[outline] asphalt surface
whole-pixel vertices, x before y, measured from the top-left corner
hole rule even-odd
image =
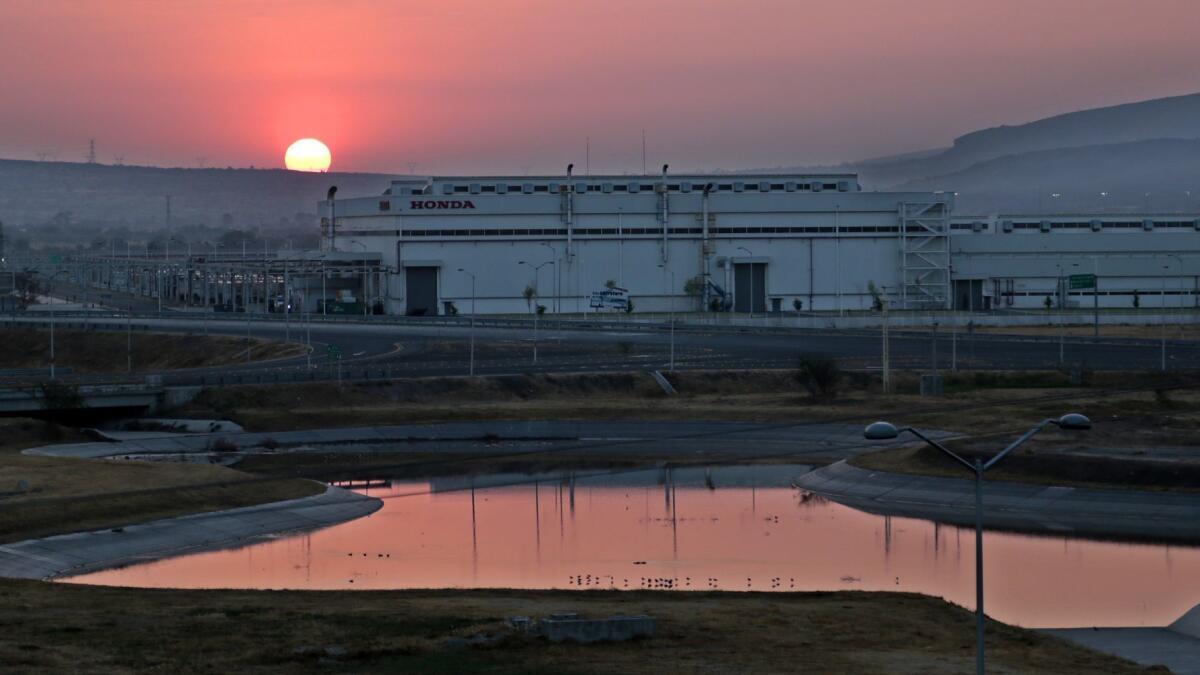
[[[386,369],[386,377],[467,375],[470,370],[470,340],[474,332],[476,375],[558,372],[590,372],[669,369],[673,340],[676,369],[764,369],[795,368],[801,355],[837,358],[846,369],[880,370],[881,337],[870,331],[796,330],[731,331],[699,327],[677,327],[673,338],[668,330],[639,328],[630,330],[559,328],[553,318],[539,322],[536,338],[532,322],[522,327],[447,325],[441,322],[336,321],[263,319],[244,315],[215,314],[204,317],[136,316],[55,317],[59,326],[123,330],[127,328],[283,339],[311,344],[310,355],[264,363],[237,364],[163,373],[167,384],[214,384],[212,377],[232,373],[308,372],[321,377],[335,377],[338,365],[347,377],[362,377],[364,368]],[[1064,342],[1061,365],[1059,339],[983,334],[951,336],[892,332],[890,340],[891,368],[899,370],[930,370],[935,359],[939,370],[1053,370],[1061,367],[1097,370],[1159,370],[1163,346],[1156,340],[1117,339],[1096,341],[1080,337]],[[1169,341],[1166,349],[1168,370],[1200,369],[1200,343]],[[22,320],[44,323],[51,319],[43,313],[16,315]],[[0,325],[15,318],[11,315],[0,318]],[[329,355],[336,349],[341,359]]]
[[[43,579],[95,571],[105,568],[149,561],[180,554],[242,545],[279,533],[309,530],[368,515],[379,509],[382,504],[380,500],[330,486],[324,493],[299,499],[161,520],[114,529],[77,533],[24,541],[0,546],[0,577]]]
[[[832,462],[876,447],[862,441],[862,425],[820,422],[792,423],[612,421],[604,422],[560,421],[484,421],[471,422],[302,430],[274,432],[226,432],[210,434],[121,433],[114,436],[120,441],[52,445],[24,450],[24,454],[82,458],[126,457],[171,458],[207,454],[218,439],[234,445],[242,452],[283,452],[262,445],[285,446],[288,452],[356,453],[367,452],[445,452],[477,454],[481,456],[515,454],[527,452],[582,451],[641,453],[654,456],[710,458],[716,455],[730,459],[804,455]]]
[[[1079,488],[989,480],[984,479],[984,526],[1018,531],[1140,540],[1200,542],[1200,493]],[[797,486],[854,508],[881,515],[895,515],[932,520],[973,527],[975,516],[975,480],[872,471],[839,462],[807,474],[797,480]]]
[[[1135,627],[1121,628],[1093,628],[1045,629],[1045,633],[1069,640],[1095,650],[1125,658],[1145,666],[1167,666],[1175,675],[1200,675],[1200,639],[1174,631],[1169,628]]]

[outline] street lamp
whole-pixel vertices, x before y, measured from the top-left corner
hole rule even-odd
[[[1055,293],[1057,297],[1059,324],[1059,366],[1062,367],[1064,363],[1065,341],[1065,327],[1063,311],[1064,299],[1062,264],[1061,261],[1055,264],[1057,272]]]
[[[749,312],[748,318],[753,318],[755,301],[754,292],[754,263],[752,260],[749,264],[750,287]],[[753,254],[748,248],[739,246],[737,249],[746,252],[748,256],[753,256]]]
[[[523,261],[518,261],[518,265],[525,265],[533,268],[535,272],[534,289],[534,294],[540,301],[539,283],[540,269],[547,265],[555,265],[554,261],[550,260],[536,265]],[[536,364],[538,356],[538,312],[535,307],[534,316],[533,345],[533,363]]]
[[[56,365],[55,332],[54,298],[52,292],[49,297],[50,315],[50,353],[49,376],[52,381],[56,378]],[[52,284],[54,278],[62,274],[67,274],[67,270],[61,270],[51,275],[48,280],[48,284]]]
[[[363,310],[364,318],[368,314],[367,310],[368,294],[368,279],[367,256],[368,249],[364,244],[356,240],[349,240],[349,243],[359,245],[362,249],[364,254],[363,263]]]
[[[471,293],[472,297],[471,308],[470,333],[469,375],[474,376],[475,372],[475,325],[476,303],[476,275],[462,268],[458,268],[458,271],[471,277]]]
[[[659,264],[658,267],[665,270],[670,276],[670,286],[668,295],[669,303],[669,322],[670,344],[670,350],[669,371],[673,373],[675,362],[675,336],[673,311],[674,303],[675,276],[673,270],[663,264]]]
[[[560,267],[556,265],[554,271],[554,284],[555,300],[553,304],[555,314],[561,313],[561,281],[561,271]],[[542,241],[541,245],[550,249],[556,262],[558,259],[557,251],[555,247],[548,243]]]
[[[985,673],[985,632],[982,522],[983,516],[982,486],[984,473],[1047,426],[1056,426],[1064,430],[1086,430],[1092,427],[1090,419],[1080,413],[1068,413],[1056,419],[1045,419],[1036,425],[986,462],[977,457],[969,461],[921,432],[909,427],[899,428],[885,421],[877,421],[864,429],[864,438],[868,440],[894,440],[903,432],[908,432],[975,473],[975,529],[976,621],[977,625],[976,670],[979,675]]]

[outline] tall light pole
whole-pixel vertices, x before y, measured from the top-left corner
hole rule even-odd
[[[367,247],[362,243],[356,240],[349,240],[351,244],[355,244],[361,247],[364,253],[363,264],[363,313],[364,317],[367,316],[368,280],[367,255]]]
[[[50,353],[49,376],[52,381],[56,378],[56,360],[55,327],[54,302],[53,293],[49,295],[50,315]],[[54,278],[61,274],[66,274],[66,270],[60,270],[50,276],[48,281],[52,283]],[[14,286],[15,284],[15,275],[14,277]]]
[[[675,340],[674,317],[673,313],[674,301],[675,277],[673,270],[663,264],[659,264],[660,268],[665,270],[670,275],[670,289],[668,294],[669,304],[669,323],[670,345],[669,371],[673,373],[675,364]]]
[[[536,265],[523,261],[518,261],[518,265],[525,265],[533,268],[535,273],[534,286],[534,295],[540,300],[539,284],[540,270],[543,266],[556,264],[551,260]],[[539,313],[535,306],[534,317],[533,342],[533,363],[536,364],[538,357],[538,327]]]
[[[560,286],[561,270],[559,266],[555,264],[554,275],[555,299],[553,305],[555,314],[561,313],[560,292]],[[558,261],[557,251],[555,247],[548,243],[542,241],[541,245],[550,249],[555,261]]]
[[[475,325],[476,303],[476,275],[462,268],[457,270],[471,277],[471,293],[472,297],[471,308],[470,331],[470,346],[469,369],[469,375],[474,376],[475,372]]]
[[[1063,311],[1063,297],[1064,295],[1062,287],[1063,282],[1062,265],[1061,261],[1055,265],[1057,271],[1055,293],[1057,297],[1059,324],[1059,364],[1060,368],[1064,365],[1065,345],[1065,327]]]
[[[1000,452],[985,462],[980,458],[969,461],[921,432],[910,427],[898,428],[892,424],[884,421],[875,422],[864,429],[864,437],[868,440],[894,440],[903,432],[907,432],[948,456],[975,474],[975,517],[976,635],[976,670],[979,675],[985,673],[985,632],[982,523],[983,519],[983,507],[982,490],[984,473],[1021,445],[1048,426],[1056,426],[1064,430],[1086,430],[1091,428],[1091,422],[1086,416],[1076,413],[1068,413],[1057,419],[1045,419],[1010,444]]]
[[[754,314],[754,308],[755,302],[754,287],[755,264],[752,259],[749,265],[750,284],[749,293],[750,298],[749,303],[749,314],[748,318],[753,318]],[[752,258],[753,254],[748,248],[739,246],[737,249],[745,252]]]

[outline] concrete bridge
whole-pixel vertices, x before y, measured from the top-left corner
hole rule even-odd
[[[84,384],[78,385],[48,382],[32,386],[13,387],[0,389],[0,416],[33,416],[76,414],[141,413],[152,413],[165,406],[185,402],[192,388],[166,388],[159,382],[150,381],[145,383],[109,384]]]

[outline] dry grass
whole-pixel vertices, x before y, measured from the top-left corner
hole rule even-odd
[[[877,385],[856,374],[835,401],[814,402],[801,388],[791,373],[783,371],[687,371],[670,375],[681,395],[666,397],[648,375],[640,372],[585,375],[529,375],[480,378],[436,378],[344,385],[318,383],[274,386],[246,385],[207,390],[179,413],[194,416],[226,415],[253,431],[423,422],[519,419],[795,421],[896,417],[896,421],[958,431],[1008,430],[1016,419],[1041,419],[1048,409],[1108,411],[1112,406],[1100,406],[1111,394],[1088,387],[1070,386],[1067,376],[1056,373],[947,376],[948,397],[938,399],[916,396],[914,375],[897,375],[898,394],[882,395]],[[1137,384],[1137,379],[1118,374],[1097,376],[1098,387],[1118,383]],[[1191,407],[1192,393],[1174,395]],[[1153,406],[1153,394],[1137,394],[1147,398]],[[1046,396],[1059,399],[1047,404]]]
[[[1024,326],[976,326],[972,329],[977,333],[988,333],[1053,337],[1063,334],[1069,337],[1093,337],[1095,330],[1089,320],[1081,323],[1079,318],[1072,318],[1073,323],[1061,327],[1052,320],[1049,324]],[[1099,333],[1101,338],[1127,338],[1160,339],[1165,327],[1157,323],[1143,325],[1125,324],[1100,324]],[[1168,319],[1165,328],[1166,337],[1171,340],[1200,340],[1200,324],[1187,324],[1175,323]],[[965,332],[965,328],[959,326],[960,335]]]
[[[689,672],[958,673],[970,671],[973,663],[973,614],[942,601],[918,595],[853,592],[803,594],[499,591],[319,592],[173,591],[82,587],[31,582],[0,582],[0,661],[21,670],[117,673],[152,670],[183,672],[303,672],[333,670],[414,672],[633,673]],[[444,646],[447,637],[503,632],[502,618],[514,615],[538,617],[566,609],[588,616],[646,613],[659,620],[655,638],[624,643],[589,645],[554,644],[511,634],[495,646],[453,650]],[[1140,673],[1134,665],[1030,631],[994,623],[989,626],[989,665],[995,673]],[[345,656],[335,661],[294,653],[303,647],[343,647]]]
[[[78,372],[124,372],[128,366],[127,336],[132,342],[133,370],[157,370],[191,368],[245,362],[247,343],[244,338],[166,333],[133,332],[128,336],[122,331],[95,331],[57,330],[55,334],[55,362],[60,367],[69,367]],[[48,331],[23,328],[0,328],[0,339],[6,347],[0,353],[0,369],[48,367],[50,340]],[[253,361],[303,355],[305,348],[302,344],[258,339],[251,339],[249,360]]]
[[[29,456],[19,453],[21,449],[53,442],[78,442],[83,437],[39,421],[12,419],[0,423],[0,543],[39,536],[120,526],[154,519],[269,502],[314,494],[324,489],[317,483],[297,479],[244,483],[255,476],[221,466],[114,460],[96,460]],[[27,490],[17,490],[22,480]]]

